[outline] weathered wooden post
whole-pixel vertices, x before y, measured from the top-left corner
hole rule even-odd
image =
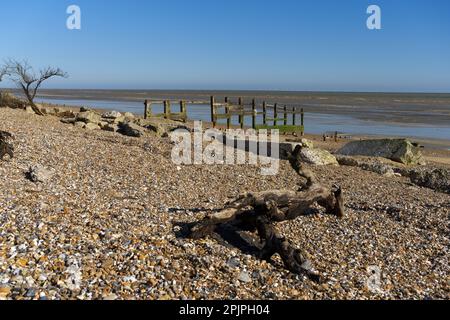
[[[243,100],[240,96],[239,99],[239,103],[238,101],[239,107],[239,121],[241,129],[245,128],[244,127],[244,111]]]
[[[292,118],[293,116],[292,122],[293,126],[296,126],[296,109],[294,106],[292,109]]]
[[[304,110],[302,107],[301,112],[301,123],[302,129],[301,136],[304,136],[304,132],[305,134],[304,129]]]
[[[266,126],[267,124],[267,105],[265,101],[263,101],[263,125]]]
[[[334,135],[334,138],[335,142],[338,142],[338,132],[336,131]]]
[[[232,118],[231,120],[230,110],[228,102],[228,97],[225,97],[225,104],[226,102],[225,108],[225,112],[227,115],[227,129],[230,129],[231,127],[231,122]]]
[[[152,113],[151,102],[147,100],[146,99],[144,103],[145,107],[144,114],[144,119],[148,119],[148,118],[152,117]]]
[[[288,117],[287,110],[287,106],[285,105],[283,109],[284,113],[284,125],[287,126],[288,124]]]
[[[211,106],[211,121],[214,129],[216,126],[216,114],[215,101],[215,97],[213,96],[212,95],[210,100]]]
[[[147,119],[148,117],[148,100],[145,100],[144,103],[144,119]]]
[[[278,123],[278,112],[277,107],[278,109],[278,105],[279,104],[275,103],[274,108],[274,126],[276,127]]]
[[[164,118],[166,119],[170,119],[171,109],[171,102],[169,100],[165,100],[164,103]]]
[[[181,100],[180,103],[180,107],[182,119],[184,123],[186,123],[188,118],[187,114],[186,101]]]
[[[256,102],[254,98],[252,101],[252,128],[255,129],[256,129],[256,119],[257,115]]]

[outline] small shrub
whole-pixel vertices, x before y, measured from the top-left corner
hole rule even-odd
[[[26,103],[22,100],[9,93],[5,92],[0,92],[0,108],[3,107],[7,107],[17,109],[25,109],[26,105]]]

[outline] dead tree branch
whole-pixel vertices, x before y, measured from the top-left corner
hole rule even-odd
[[[335,185],[331,190],[319,184],[311,171],[303,167],[297,157],[302,147],[298,146],[289,157],[291,165],[296,172],[307,181],[301,187],[301,191],[279,190],[245,194],[228,204],[223,210],[209,215],[202,221],[192,227],[190,236],[195,239],[206,237],[216,230],[220,224],[233,223],[244,225],[246,229],[257,230],[260,237],[264,243],[264,247],[261,253],[261,259],[270,260],[273,255],[279,253],[287,269],[295,273],[303,273],[315,280],[319,280],[319,275],[313,270],[310,262],[306,259],[306,255],[300,250],[296,248],[276,231],[274,224],[278,222],[293,220],[301,216],[306,215],[313,205],[317,204],[325,209],[328,214],[336,215],[341,218],[344,216],[344,200],[341,188]]]
[[[0,83],[6,75],[9,75],[7,66],[4,66],[0,68]]]

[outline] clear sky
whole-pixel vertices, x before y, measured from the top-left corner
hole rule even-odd
[[[450,0],[172,0],[2,0],[0,10],[0,59],[8,58],[25,59],[37,67],[49,65],[59,66],[70,74],[70,79],[51,80],[46,86],[53,88],[172,89],[262,89],[285,90],[450,92]],[[382,30],[371,31],[366,28],[367,8],[372,3],[382,8]],[[81,7],[82,29],[69,31],[66,27],[66,8],[73,3]]]

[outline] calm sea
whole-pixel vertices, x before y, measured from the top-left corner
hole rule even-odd
[[[370,120],[366,120],[348,115],[312,112],[308,113],[306,110],[305,119],[305,127],[306,133],[315,134],[323,134],[337,131],[343,134],[354,135],[362,135],[389,136],[430,139],[450,140],[450,126],[436,125],[397,123],[391,123],[378,119]],[[71,106],[86,106],[101,109],[115,110],[125,112],[131,112],[137,114],[143,114],[143,102],[131,101],[117,101],[82,99],[61,99],[48,97],[44,98],[41,97],[36,101],[41,102]],[[188,109],[188,115],[190,119],[195,120],[210,121],[210,110],[208,105],[204,104],[189,104]],[[154,104],[153,109],[155,113],[163,112],[163,106]],[[246,126],[251,126],[251,118],[246,119]],[[262,116],[258,115],[258,121],[262,121]],[[237,124],[237,117],[232,121]],[[177,106],[171,107],[176,110]],[[288,119],[290,124],[291,118]]]

